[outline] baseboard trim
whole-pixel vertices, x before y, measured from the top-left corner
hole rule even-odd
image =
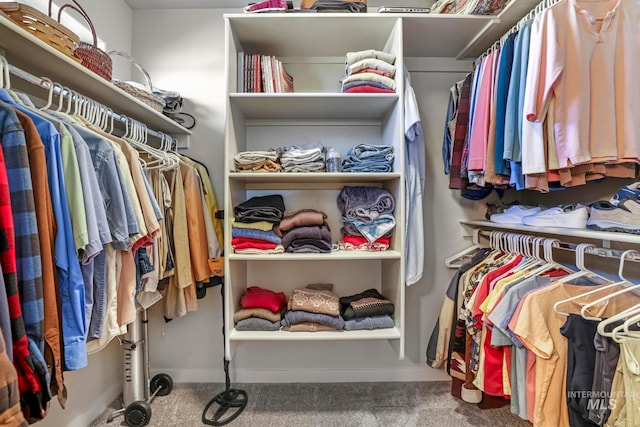
[[[422,369],[418,368],[382,369],[309,370],[276,369],[262,370],[240,369],[234,370],[232,367],[230,375],[232,382],[247,383],[307,383],[368,382],[414,382],[443,381],[451,379],[444,371],[426,367]],[[151,375],[163,372],[171,376],[174,382],[181,383],[224,382],[224,371],[176,369],[163,370],[157,369]]]
[[[123,386],[122,382],[115,383],[106,389],[94,400],[90,407],[84,411],[67,424],[67,427],[85,427],[89,425],[105,411],[110,405],[122,392]]]

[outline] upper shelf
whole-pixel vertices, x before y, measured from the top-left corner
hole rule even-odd
[[[8,60],[9,64],[35,75],[49,78],[54,82],[78,92],[112,109],[119,114],[128,116],[145,124],[151,129],[175,136],[190,135],[192,132],[155,110],[135,98],[42,41],[7,18],[0,16],[0,53]]]
[[[459,59],[474,59],[488,48],[540,1],[537,0],[512,0],[499,15],[413,14],[345,13],[296,14],[292,13],[238,14],[225,14],[230,19],[231,27],[246,53],[264,53],[284,57],[305,57],[312,51],[314,56],[343,56],[345,48],[345,28],[349,29],[349,50],[383,49],[399,17],[402,21],[404,38],[403,48],[405,57],[453,57]]]
[[[331,93],[280,93],[276,94],[260,93],[233,93],[229,96],[232,107],[238,108],[247,119],[313,119],[317,118],[330,119],[383,119],[396,103],[398,99],[398,94],[353,94]]]

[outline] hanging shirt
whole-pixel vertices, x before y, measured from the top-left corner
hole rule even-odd
[[[567,406],[566,381],[567,341],[561,333],[561,328],[567,317],[557,313],[553,307],[556,302],[596,288],[592,284],[588,286],[558,282],[531,293],[522,301],[519,315],[512,318],[509,327],[536,357],[534,422],[537,427],[569,427],[569,419]],[[588,310],[590,316],[608,317],[640,302],[640,298],[628,297],[626,298],[613,298]],[[582,307],[592,300],[579,298],[566,303],[560,309],[569,313],[579,313]],[[579,278],[575,283],[583,283],[584,278]]]
[[[626,4],[619,0],[611,0],[604,2],[589,2],[572,0],[556,3],[536,17],[540,25],[540,43],[532,44],[529,60],[530,65],[525,98],[525,111],[527,120],[541,122],[552,92],[556,96],[554,112],[558,158],[561,168],[587,162],[614,161],[621,158],[637,158],[638,151],[634,144],[618,154],[616,104],[615,97],[610,95],[617,93],[615,81],[632,70],[625,70],[623,58],[616,54],[622,44],[631,44],[630,49],[637,53],[637,28],[632,24],[634,16],[638,18],[637,6],[630,5],[629,11],[625,10]],[[631,103],[636,104],[640,101],[628,99]],[[633,83],[628,89],[632,90],[637,85]]]
[[[460,91],[460,99],[458,103],[458,109],[451,156],[451,164],[449,182],[449,189],[463,189],[466,185],[465,179],[462,177],[463,157],[463,152],[470,118],[469,115],[471,86],[473,78],[473,74],[468,74],[462,84]]]
[[[58,287],[55,263],[55,223],[47,175],[46,160],[44,146],[32,120],[22,112],[16,111],[25,134],[28,151],[30,171],[33,185],[33,192],[40,246],[40,257],[42,268],[42,281],[44,310],[43,329],[45,344],[44,357],[50,373],[50,388],[53,395],[57,395],[60,405],[64,408],[67,394],[63,381],[62,368],[63,364],[61,350],[62,339],[59,324],[58,295]]]
[[[481,74],[475,107],[473,124],[472,125],[470,141],[468,171],[483,172],[485,167],[486,159],[486,152],[489,128],[489,119],[491,104],[491,90],[493,81],[496,52],[492,51],[483,62],[483,70]]]
[[[84,306],[84,284],[75,246],[65,185],[59,134],[52,124],[34,112],[15,103],[9,94],[4,90],[0,90],[0,100],[4,101],[21,111],[32,119],[44,144],[47,164],[47,171],[52,203],[57,229],[55,247],[55,256],[59,282],[64,351],[65,369],[71,370],[79,369],[87,365],[87,355],[85,347],[86,328]]]
[[[42,386],[37,375],[34,371],[29,349],[29,340],[26,333],[21,304],[18,283],[14,223],[9,183],[3,150],[0,150],[0,259],[6,290],[10,317],[13,353],[13,360],[18,376],[18,382],[20,393],[34,393],[29,401],[25,402],[29,408],[36,410],[35,415],[40,414],[37,410],[39,403],[35,397],[42,390]],[[2,114],[0,122],[0,143],[4,144],[8,141],[18,138],[22,131],[17,118],[11,109],[4,107],[0,110]]]
[[[514,33],[509,36],[502,47],[501,51],[499,71],[497,79],[496,98],[496,112],[495,123],[496,121],[494,158],[495,172],[498,175],[510,176],[510,171],[504,158],[505,140],[505,119],[507,111],[507,102],[512,72],[512,68],[514,57],[514,49],[516,34]]]
[[[423,197],[425,173],[425,146],[417,102],[414,91],[411,86],[409,73],[405,68],[405,123],[404,127],[406,154],[405,152],[406,184],[405,193],[407,206],[406,210],[405,257],[405,282],[407,286],[417,283],[421,278],[423,273],[424,253]]]

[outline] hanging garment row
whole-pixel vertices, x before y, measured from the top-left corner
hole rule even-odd
[[[559,244],[558,240],[492,231],[489,246],[479,249],[473,257],[459,268],[450,283],[438,322],[432,334],[427,351],[427,363],[434,368],[445,366],[452,379],[452,394],[469,403],[476,403],[482,408],[510,405],[512,412],[540,427],[637,425],[640,420],[640,391],[637,367],[640,350],[640,335],[637,324],[640,312],[639,287],[624,278],[624,261],[637,260],[638,252],[627,250],[620,257],[617,281],[585,267],[585,253],[594,252],[594,245],[582,243],[577,245],[575,267],[554,261],[552,252]],[[544,257],[539,253],[544,246]]]
[[[147,144],[147,129],[139,122],[128,120],[124,136],[114,136],[112,124],[93,109],[83,107],[79,97],[62,90],[57,109],[51,109],[51,101],[39,109],[27,94],[11,90],[8,72],[0,72],[2,79],[0,93],[0,264],[2,271],[0,293],[0,328],[6,351],[0,363],[13,362],[18,386],[0,409],[0,417],[22,417],[31,423],[45,416],[53,395],[64,409],[67,395],[62,372],[81,369],[88,364],[88,355],[103,348],[115,337],[126,333],[126,326],[135,320],[138,311],[162,300],[164,316],[169,320],[197,310],[197,301],[208,285],[216,284],[209,261],[220,256],[223,238],[221,224],[214,216],[217,206],[210,178],[204,165],[170,150],[168,137],[163,139],[163,147],[155,148]],[[77,102],[63,112],[65,95]],[[7,388],[17,382],[6,379]]]
[[[637,32],[633,24],[640,15],[640,4],[630,0],[597,3],[579,0],[562,0],[555,2],[543,1],[537,9],[522,20],[484,55],[476,61],[474,71],[451,88],[443,144],[444,171],[450,175],[449,188],[462,190],[468,186],[526,189],[546,192],[550,190],[581,185],[589,181],[606,177],[636,178],[640,144],[635,124],[636,111],[640,111],[640,88],[635,77],[640,69]]]

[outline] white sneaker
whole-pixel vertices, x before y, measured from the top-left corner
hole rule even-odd
[[[541,209],[540,207],[536,207],[521,205],[515,205],[510,207],[501,213],[493,214],[490,217],[490,221],[503,224],[522,224],[522,217],[532,215],[538,213]]]
[[[552,227],[571,228],[585,228],[589,214],[587,208],[583,206],[577,207],[574,205],[564,205],[547,209],[533,215],[523,217],[522,222],[524,225],[533,226]]]

